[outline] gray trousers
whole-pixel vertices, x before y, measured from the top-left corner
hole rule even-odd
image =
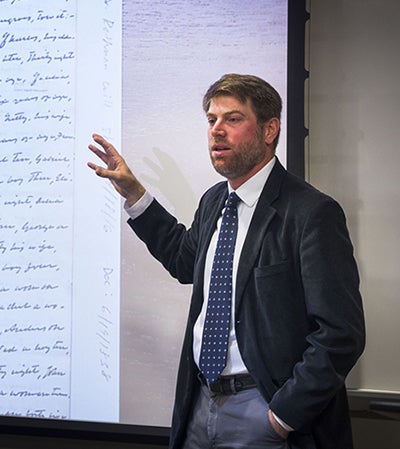
[[[235,394],[225,395],[210,392],[206,385],[201,385],[200,391],[192,412],[187,430],[187,436],[182,449],[289,449],[287,442],[277,434],[271,425],[268,418],[268,405],[256,388],[241,391]]]

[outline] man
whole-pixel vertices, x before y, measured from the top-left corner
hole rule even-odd
[[[171,274],[183,283],[193,283],[193,290],[178,376],[170,444],[170,448],[349,449],[353,447],[344,379],[364,349],[364,323],[357,268],[342,209],[335,201],[286,171],[275,156],[280,129],[281,100],[277,92],[265,81],[255,76],[231,74],[224,76],[210,87],[204,98],[203,105],[209,124],[208,135],[210,156],[214,168],[228,180],[210,188],[201,199],[191,227],[187,229],[172,216],[143,188],[114,147],[100,136],[94,134],[94,141],[102,147],[88,146],[108,167],[104,168],[92,163],[88,164],[98,175],[109,179],[126,201],[130,226]],[[214,283],[213,258],[220,259],[219,234],[227,225],[232,227],[234,253],[227,272],[229,304],[208,287]],[[209,335],[211,308],[219,308],[221,303],[224,311],[219,322],[227,321],[229,328],[218,335]],[[234,190],[238,204],[225,204],[227,197]],[[213,364],[205,361],[206,351],[219,360]]]

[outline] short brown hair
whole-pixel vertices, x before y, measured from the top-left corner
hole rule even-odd
[[[254,75],[244,75],[232,73],[223,75],[220,79],[211,85],[204,96],[203,101],[203,109],[207,114],[212,98],[219,96],[233,96],[242,103],[244,103],[249,100],[256,116],[259,126],[263,126],[266,122],[272,118],[277,118],[280,120],[282,108],[282,101],[278,92],[268,83],[264,80]],[[274,148],[278,144],[279,133],[274,141]]]

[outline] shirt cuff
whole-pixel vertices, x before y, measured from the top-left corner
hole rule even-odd
[[[294,431],[294,429],[288,425],[283,421],[273,412],[272,413],[275,419],[280,425],[282,427],[287,431],[289,432]]]
[[[124,207],[124,208],[127,213],[132,220],[133,220],[138,217],[149,207],[153,200],[154,199],[152,195],[146,190],[143,196],[133,205],[129,207],[129,206],[125,200]]]

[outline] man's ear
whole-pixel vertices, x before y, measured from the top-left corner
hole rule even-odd
[[[277,118],[271,118],[265,123],[264,128],[264,140],[267,145],[272,145],[275,139],[279,133],[280,125],[280,120]]]

